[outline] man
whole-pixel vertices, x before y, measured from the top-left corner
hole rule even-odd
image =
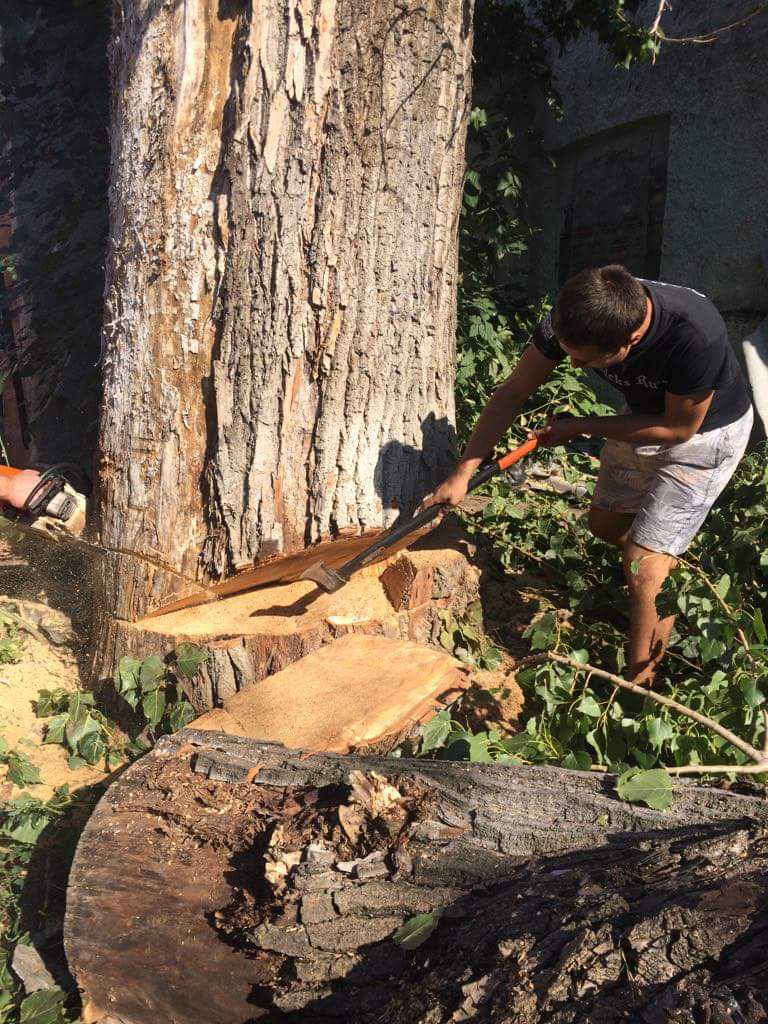
[[[424,503],[455,506],[463,499],[472,473],[504,434],[533,392],[549,377],[558,361],[568,356],[575,367],[589,367],[623,393],[627,404],[618,415],[555,420],[535,432],[542,445],[561,445],[579,435],[606,438],[589,518],[592,534],[620,548],[630,597],[630,629],[627,676],[638,684],[649,684],[666,649],[675,617],[659,618],[655,602],[667,575],[694,538],[714,502],[735,471],[749,440],[753,415],[749,392],[728,340],[724,322],[711,301],[692,289],[635,278],[621,265],[585,269],[566,282],[558,293],[552,313],[539,325],[513,372],[491,397],[454,472]]]

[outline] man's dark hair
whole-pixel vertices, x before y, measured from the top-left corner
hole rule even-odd
[[[584,269],[565,282],[558,292],[552,316],[552,323],[556,335],[575,348],[594,347],[606,353],[616,351],[626,344],[631,336],[641,325],[647,313],[646,293],[641,283],[621,265],[610,265],[605,267]]]

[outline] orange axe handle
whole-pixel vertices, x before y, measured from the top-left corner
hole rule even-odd
[[[370,546],[338,570],[341,577],[348,579],[351,574],[366,565],[381,551],[387,549],[439,516],[445,507],[436,503],[417,513],[413,518],[383,534]],[[531,438],[519,447],[497,460],[492,461],[476,472],[469,482],[467,490],[471,492],[496,475],[504,471],[522,459],[536,448],[538,443],[537,438]]]
[[[508,453],[498,460],[498,465],[499,471],[504,471],[535,450],[538,444],[538,439],[533,437],[516,449]]]

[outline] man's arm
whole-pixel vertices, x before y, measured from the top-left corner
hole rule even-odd
[[[547,358],[533,345],[527,345],[516,366],[505,382],[495,391],[479,418],[457,468],[471,476],[512,424],[531,394],[550,376],[555,362]]]
[[[541,444],[548,445],[561,445],[579,435],[596,436],[638,444],[677,444],[687,441],[696,433],[703,422],[712,400],[714,392],[704,394],[684,396],[665,393],[665,411],[657,415],[633,414],[618,414],[614,416],[577,418],[553,421],[535,432]]]
[[[507,380],[495,391],[479,418],[464,452],[454,471],[434,493],[426,498],[422,507],[436,504],[457,505],[465,497],[469,480],[485,457],[489,454],[511,425],[532,393],[549,377],[556,363],[542,354],[534,345],[528,345]]]
[[[11,476],[0,474],[0,504],[7,504],[19,509],[23,508],[27,498],[37,484],[41,474],[34,470],[23,470]]]

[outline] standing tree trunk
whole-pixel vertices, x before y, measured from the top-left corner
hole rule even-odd
[[[102,677],[113,668],[115,622],[135,620],[184,588],[176,572],[206,583],[263,557],[296,551],[321,538],[389,524],[398,508],[411,507],[445,472],[454,453],[453,390],[457,233],[470,85],[471,3],[452,0],[351,2],[347,0],[132,0],[115,0],[112,46],[112,161],[104,352],[104,390],[98,468],[97,530],[110,552],[100,572],[95,673]]]

